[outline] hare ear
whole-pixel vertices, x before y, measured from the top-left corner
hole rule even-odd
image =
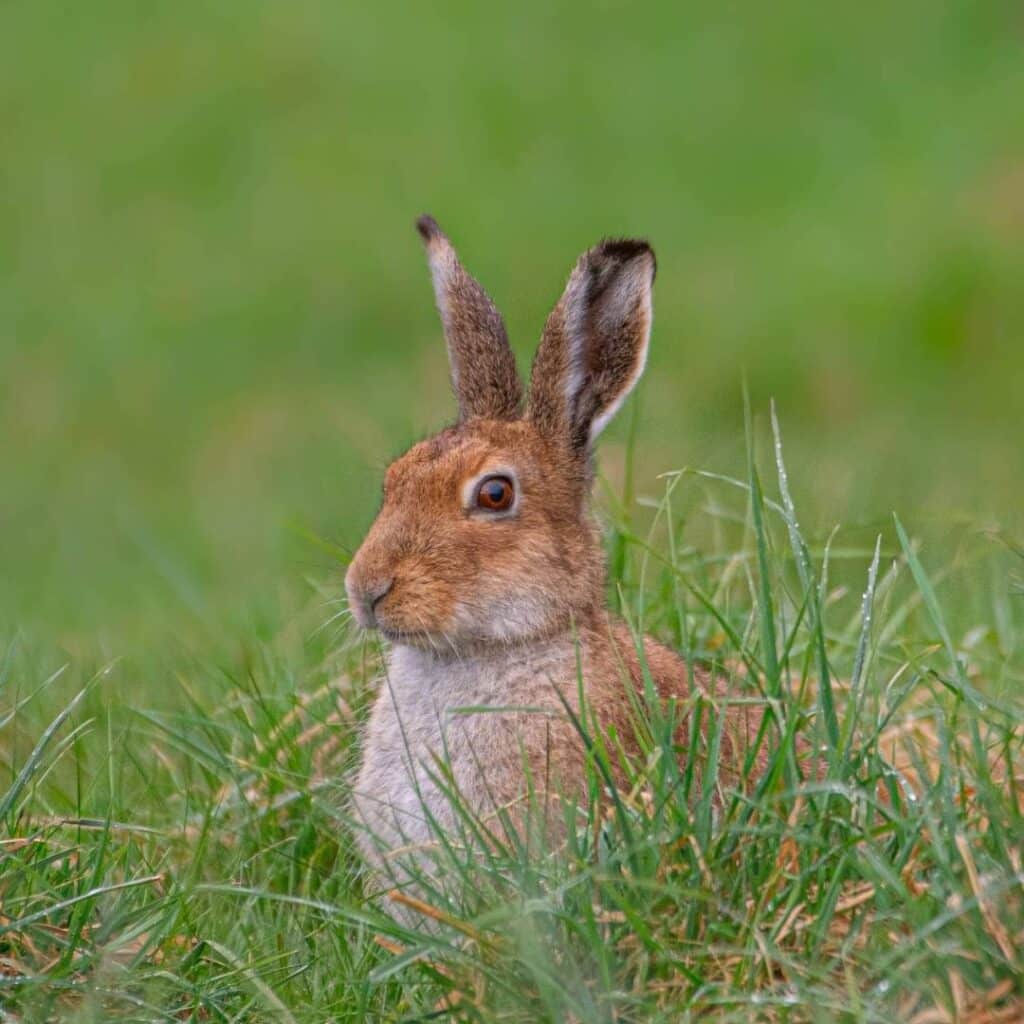
[[[606,240],[583,254],[572,271],[564,293],[547,320],[531,373],[528,417],[543,434],[570,444],[572,448],[584,454],[634,387],[645,367],[652,317],[651,291],[656,269],[653,249],[643,240]]]
[[[426,248],[438,307],[446,340],[453,388],[459,407],[460,422],[472,417],[498,419],[514,419],[518,417],[522,400],[522,389],[502,317],[480,284],[465,271],[448,239],[432,217],[424,214],[416,223]]]

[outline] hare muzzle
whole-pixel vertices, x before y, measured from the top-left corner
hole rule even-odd
[[[394,583],[393,577],[377,576],[379,577],[364,578],[350,567],[345,582],[349,605],[358,624],[364,628],[376,628],[378,624],[376,614],[378,606],[390,592]]]

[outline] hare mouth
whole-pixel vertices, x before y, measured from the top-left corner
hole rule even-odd
[[[411,639],[420,635],[409,631],[401,630],[378,625],[378,631],[382,637],[390,642],[395,643],[407,642]]]
[[[404,630],[380,626],[378,630],[381,637],[394,647],[403,647],[412,648],[442,661],[459,660],[468,655],[477,645],[462,638],[429,630]]]
[[[378,630],[381,636],[392,644],[410,645],[420,647],[428,647],[436,645],[439,641],[434,634],[424,630],[405,630],[379,625]]]

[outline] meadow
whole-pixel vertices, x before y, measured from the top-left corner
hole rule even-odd
[[[1024,1013],[1021,783],[1024,614],[1024,245],[1023,22],[1011,3],[736,6],[522,4],[512,8],[177,3],[145,8],[109,0],[85,9],[17,2],[4,8],[0,44],[4,155],[0,165],[0,1020],[605,1020],[1018,1021]],[[453,415],[440,332],[413,218],[433,212],[504,311],[523,367],[575,255],[602,235],[644,234],[659,253],[654,335],[646,380],[601,445],[598,507],[610,559],[609,600],[636,626],[732,676],[743,694],[777,708],[770,779],[719,817],[688,800],[656,708],[646,721],[648,756],[613,820],[585,807],[573,849],[539,862],[499,835],[486,861],[451,856],[462,895],[440,892],[415,912],[435,922],[429,934],[400,927],[363,891],[344,790],[382,651],[350,627],[341,598],[343,569],[373,514],[386,461]],[[796,731],[826,745],[828,779],[801,787],[789,762]]]

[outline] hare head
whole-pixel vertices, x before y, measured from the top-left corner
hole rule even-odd
[[[638,381],[645,364],[652,318],[651,290],[655,272],[654,253],[644,240],[606,240],[583,254],[573,268],[564,291],[547,320],[533,365],[526,404],[502,317],[482,287],[464,269],[447,237],[432,218],[424,216],[416,223],[425,244],[444,333],[458,408],[458,422],[409,450],[386,470],[381,510],[347,571],[346,587],[352,612],[362,627],[377,628],[391,641],[458,656],[467,648],[533,640],[592,622],[603,608],[604,560],[589,508],[593,443]]]

